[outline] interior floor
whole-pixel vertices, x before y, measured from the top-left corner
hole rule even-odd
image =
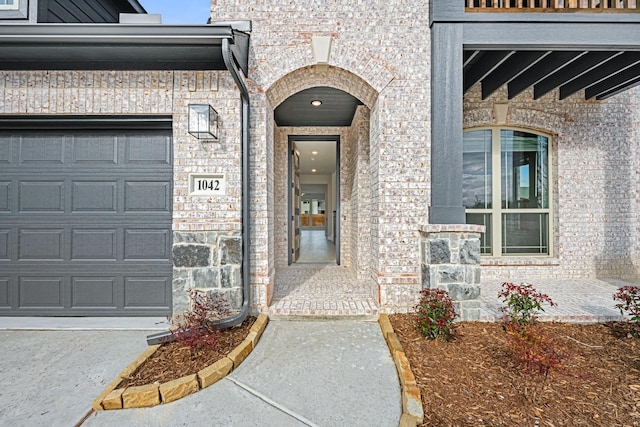
[[[374,317],[378,316],[378,308],[373,297],[369,286],[363,281],[357,279],[356,274],[352,269],[334,264],[293,264],[289,266],[276,269],[275,286],[273,300],[267,311],[270,316],[351,316]]]
[[[335,244],[327,239],[325,228],[316,228],[312,229],[301,229],[300,255],[296,263],[336,263],[336,251]]]

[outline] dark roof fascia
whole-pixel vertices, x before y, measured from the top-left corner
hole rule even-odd
[[[229,26],[198,25],[108,24],[36,24],[30,25],[16,24],[0,25],[0,44],[9,43],[48,43],[54,45],[60,43],[86,43],[90,44],[99,43],[109,43],[119,45],[138,43],[160,44],[164,43],[179,44],[207,44],[213,42],[220,45],[223,38],[233,38],[233,29]]]
[[[147,14],[147,12],[144,7],[140,4],[138,0],[126,0],[137,13],[142,14]]]
[[[221,52],[222,40],[229,39],[235,59],[246,76],[248,72],[249,35],[234,29],[232,24],[217,23],[212,25],[160,25],[138,24],[31,24],[0,25],[0,69],[41,69],[42,65],[50,64],[46,69],[115,69],[161,69],[226,69]],[[35,52],[34,57],[27,56],[29,51]]]
[[[468,50],[489,50],[493,49],[508,50],[538,50],[599,51],[615,50],[636,51],[640,50],[640,21],[630,22],[542,22],[535,25],[522,22],[481,22],[465,23],[463,33],[463,40],[464,48]],[[504,34],[509,34],[509,38],[503,38]]]

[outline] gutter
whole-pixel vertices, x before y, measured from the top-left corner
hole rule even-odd
[[[225,38],[222,42],[222,53],[225,64],[240,91],[241,97],[241,134],[242,143],[241,147],[242,165],[242,269],[243,295],[243,302],[239,313],[231,317],[213,322],[217,329],[227,329],[241,324],[249,315],[251,292],[250,285],[250,265],[249,258],[250,248],[249,239],[250,233],[249,210],[250,191],[249,178],[249,165],[250,153],[249,148],[250,130],[250,104],[249,93],[236,63],[234,57],[229,39]],[[154,345],[174,341],[173,336],[169,330],[159,333],[147,336],[147,345]]]

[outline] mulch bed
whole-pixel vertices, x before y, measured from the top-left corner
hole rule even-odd
[[[627,337],[627,324],[615,323],[590,325],[555,323],[540,323],[541,327],[566,347],[570,356],[565,368],[550,372],[548,377],[534,372],[528,372],[510,356],[505,345],[505,333],[501,323],[461,322],[457,324],[455,338],[448,343],[425,340],[413,327],[414,314],[397,314],[389,317],[409,360],[421,393],[426,426],[640,426],[640,340]]]
[[[164,383],[185,376],[195,374],[202,369],[212,364],[226,356],[246,338],[256,318],[249,317],[240,325],[233,328],[222,330],[220,334],[218,347],[203,349],[192,355],[191,349],[178,342],[169,343],[161,345],[152,356],[131,375],[129,379],[122,382],[119,388],[157,383]]]

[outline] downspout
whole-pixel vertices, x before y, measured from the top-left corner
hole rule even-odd
[[[245,320],[249,313],[251,292],[250,285],[249,257],[250,253],[250,229],[249,206],[250,195],[249,174],[250,152],[249,148],[250,108],[250,104],[249,93],[239,70],[234,60],[230,44],[229,39],[223,39],[222,43],[222,52],[224,61],[227,68],[231,74],[241,94],[241,134],[242,143],[241,147],[242,165],[242,263],[243,301],[240,312],[235,316],[215,322],[221,329],[229,328],[240,324]]]
[[[241,324],[247,317],[249,313],[251,292],[250,285],[249,257],[250,249],[249,239],[250,235],[249,208],[250,193],[249,176],[249,163],[250,155],[249,148],[250,106],[249,93],[239,70],[233,58],[229,40],[225,38],[222,42],[222,53],[225,64],[240,91],[241,97],[241,126],[242,188],[242,271],[243,293],[243,302],[239,313],[231,317],[213,322],[218,329],[227,329]],[[147,336],[147,345],[154,345],[173,341],[173,336],[169,330]]]

